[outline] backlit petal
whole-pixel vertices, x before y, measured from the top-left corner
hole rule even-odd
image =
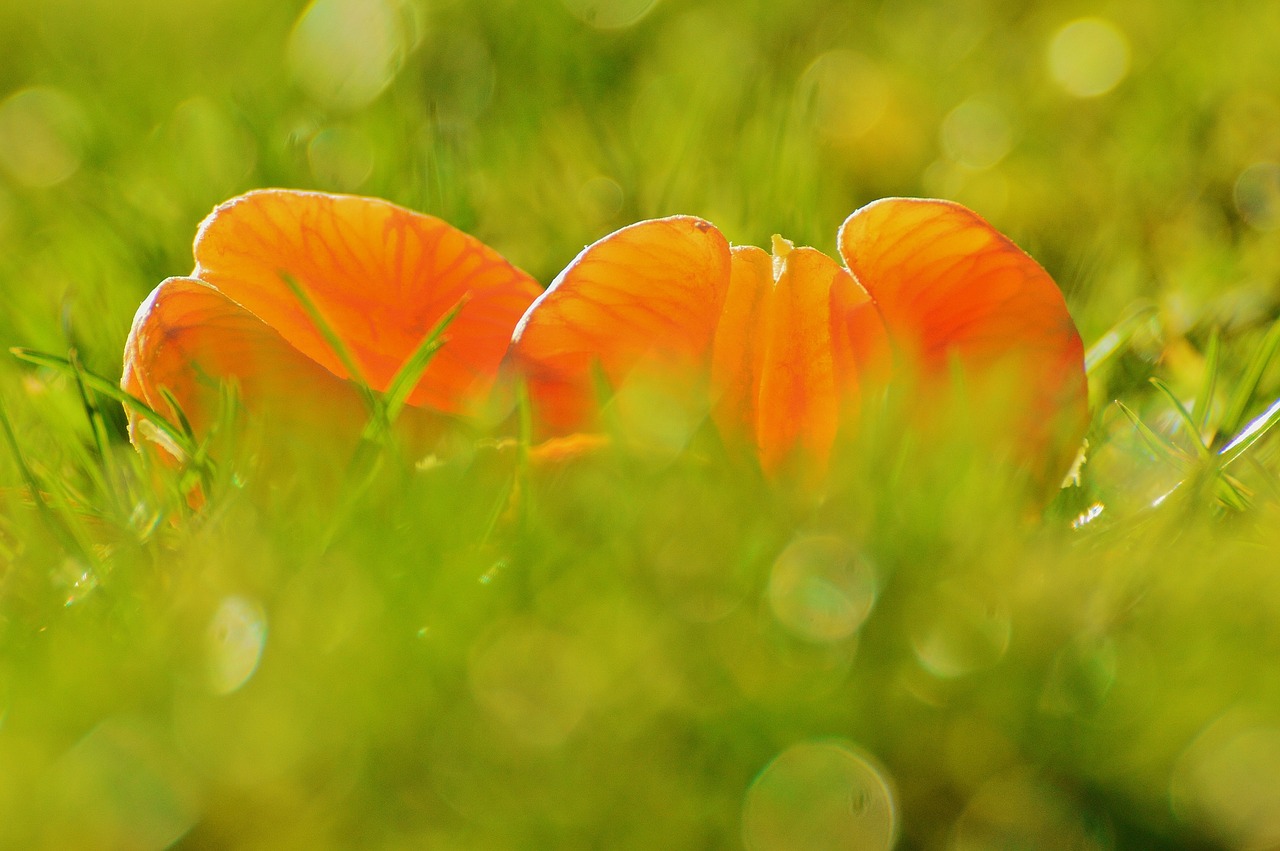
[[[712,413],[723,436],[742,439],[754,446],[759,406],[759,387],[766,349],[767,323],[772,303],[773,283],[773,261],[768,253],[754,246],[734,246],[732,252],[729,286],[714,337],[711,380],[715,396]]]
[[[843,390],[837,384],[837,370],[832,343],[830,303],[833,283],[849,275],[834,260],[811,248],[782,249],[787,253],[775,257],[777,271],[771,308],[765,335],[767,350],[759,383],[757,437],[763,469],[772,471],[798,451],[804,455],[803,461],[825,466],[836,434]]]
[[[810,472],[824,468],[839,430],[855,431],[861,386],[882,387],[887,378],[887,344],[881,321],[865,293],[842,266],[813,248],[795,248],[775,237],[776,258],[755,247],[734,247],[729,293],[716,334],[712,374],[717,400],[714,410],[717,425],[726,436],[745,436],[757,448],[763,469],[775,473],[791,459],[800,463],[800,469]]]
[[[165,387],[178,403],[198,436],[204,436],[218,412],[223,381],[237,380],[246,408],[310,422],[358,424],[364,420],[364,410],[356,389],[298,351],[259,319],[201,281],[187,278],[170,278],[160,284],[140,306],[126,343],[122,387],[174,422],[177,416],[160,391]],[[130,435],[141,446],[140,420],[130,412]]]
[[[512,341],[511,362],[525,376],[541,422],[552,431],[563,431],[589,424],[595,399],[592,370],[598,369],[615,388],[638,368],[678,381],[692,372],[707,372],[712,340],[728,287],[730,250],[724,237],[713,225],[694,217],[678,216],[642,222],[619,230],[585,249],[558,277],[521,320]]]
[[[830,294],[831,336],[838,383],[844,392],[847,417],[856,417],[856,410],[865,399],[879,395],[888,384],[892,373],[892,352],[883,319],[865,290],[847,272],[833,280]]]
[[[839,238],[841,252],[850,270],[870,295],[883,318],[893,344],[911,367],[934,373],[953,359],[963,365],[968,376],[992,375],[1006,381],[1029,404],[1015,414],[1015,430],[1026,435],[1032,449],[1045,449],[1044,440],[1061,440],[1073,454],[1088,420],[1082,344],[1062,295],[1048,273],[1018,247],[972,211],[952,202],[915,199],[884,199],[854,212],[842,226]]]
[[[374,389],[385,390],[397,370],[435,326],[457,303],[466,302],[448,330],[445,345],[437,352],[408,401],[453,413],[465,410],[468,397],[487,388],[497,370],[515,324],[539,292],[536,282],[481,242],[438,219],[371,198],[274,189],[252,192],[219,206],[202,224],[195,242],[196,277],[218,289],[276,331],[284,340],[337,376],[348,377],[343,365],[286,284],[286,276],[302,287],[354,357],[365,378]]]

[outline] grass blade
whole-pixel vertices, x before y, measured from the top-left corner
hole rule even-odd
[[[1248,454],[1244,456],[1258,479],[1266,486],[1272,500],[1280,504],[1280,478],[1275,471],[1268,469],[1254,454]]]
[[[1219,471],[1216,483],[1217,488],[1216,497],[1224,505],[1238,512],[1247,511],[1253,504],[1252,492],[1240,482],[1225,472]]]
[[[1232,394],[1225,410],[1220,426],[1220,434],[1235,434],[1243,424],[1246,412],[1254,396],[1263,375],[1280,346],[1280,319],[1271,326]]]
[[[167,387],[162,387],[158,390],[162,396],[170,407],[178,421],[178,426],[191,442],[193,446],[198,446],[197,439],[193,428],[189,420],[177,399]]]
[[[519,528],[522,534],[527,527],[533,496],[531,455],[534,435],[533,408],[527,384],[524,380],[517,380],[516,385],[516,401],[518,436],[516,473],[514,485],[517,503]]]
[[[1193,411],[1198,425],[1197,433],[1204,435],[1208,432],[1210,415],[1217,381],[1220,359],[1220,332],[1215,328],[1210,337],[1205,351],[1204,380],[1194,401]]]
[[[75,446],[82,468],[89,477],[99,493],[103,493],[110,504],[114,507],[118,505],[113,472],[110,462],[109,442],[104,419],[93,393],[89,390],[84,379],[84,368],[74,347],[68,353],[68,359],[83,414],[88,422],[92,438],[92,449],[86,448],[77,440]]]
[[[69,351],[68,359],[84,412],[89,423],[98,455],[105,471],[109,458],[109,439],[106,431],[105,420],[84,379],[84,368],[75,349]]]
[[[25,458],[3,401],[0,399],[0,431],[3,431],[5,438],[38,513],[49,528],[67,550],[76,554],[90,564],[94,563],[88,551],[61,516],[52,509],[45,498],[43,490],[33,470]]]
[[[353,354],[332,325],[324,316],[319,307],[295,278],[286,272],[280,270],[278,274],[302,307],[327,344],[341,362],[349,377],[356,385],[371,414],[378,416],[381,410],[380,402],[367,381]]]
[[[115,383],[82,367],[79,374],[86,386],[122,404],[153,425],[189,456],[194,454],[197,448],[184,431],[145,403],[125,391]],[[9,350],[18,359],[28,363],[74,374],[76,369],[66,358],[15,346]]]
[[[1125,347],[1140,327],[1156,313],[1155,305],[1146,305],[1136,311],[1116,324],[1087,350],[1085,357],[1086,374],[1091,374]]]
[[[1115,403],[1129,419],[1144,441],[1157,457],[1167,458],[1176,462],[1181,466],[1185,465],[1189,460],[1183,452],[1154,431],[1142,421],[1140,417],[1122,402],[1116,401]]]
[[[1233,437],[1220,452],[1221,466],[1225,467],[1243,455],[1280,421],[1280,400],[1276,400],[1260,415],[1248,423],[1246,427]]]
[[[401,411],[408,397],[435,355],[443,344],[443,334],[456,318],[468,299],[465,294],[441,319],[402,365],[393,378],[383,398],[385,416],[387,425],[394,423]]]
[[[1162,380],[1156,377],[1150,377],[1149,382],[1159,390],[1171,404],[1194,442],[1198,455],[1203,459],[1208,459],[1212,454],[1208,447],[1204,443],[1195,419],[1178,398],[1171,388]]]

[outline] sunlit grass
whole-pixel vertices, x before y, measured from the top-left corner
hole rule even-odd
[[[934,848],[1268,848],[1280,843],[1280,731],[1277,422],[1276,124],[1280,119],[1274,4],[1131,4],[1098,12],[1050,2],[1023,13],[979,2],[964,15],[926,4],[547,4],[387,3],[342,32],[377,32],[325,66],[314,63],[335,38],[319,17],[345,5],[0,3],[0,341],[28,351],[0,365],[0,844],[6,847],[541,848],[869,847]],[[129,447],[116,383],[123,341],[136,305],[161,278],[189,269],[193,225],[225,197],[266,184],[371,193],[441,216],[481,238],[545,283],[586,244],[630,220],[676,212],[707,216],[735,242],[765,245],[775,231],[834,253],[830,234],[850,211],[878,195],[943,194],[972,205],[1039,258],[1065,290],[1089,349],[1092,424],[1078,482],[1042,505],[1015,468],[973,449],[961,411],[940,410],[930,441],[902,426],[891,400],[839,454],[833,482],[817,494],[766,480],[701,421],[612,420],[614,441],[542,458],[521,426],[518,401],[500,425],[459,429],[426,449],[398,443],[393,426],[404,388],[374,402],[369,432],[330,440],[253,420],[228,388],[212,438],[199,446],[180,422],[163,424],[188,460],[175,465]],[[368,74],[341,78],[345,60]]]

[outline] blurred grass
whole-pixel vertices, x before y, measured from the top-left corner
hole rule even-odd
[[[877,807],[894,796],[903,848],[1268,848],[1280,845],[1280,719],[1277,477],[1274,441],[1265,436],[1230,466],[1231,492],[1152,375],[1188,406],[1213,452],[1280,396],[1280,373],[1258,354],[1280,310],[1280,66],[1273,61],[1280,6],[1268,2],[1107,4],[748,2],[659,3],[632,25],[601,31],[588,23],[647,3],[294,2],[0,1],[0,343],[66,354],[114,381],[132,312],[159,279],[188,270],[194,227],[215,203],[251,187],[277,185],[374,194],[452,220],[546,282],[584,245],[627,222],[677,212],[709,217],[735,242],[765,245],[774,231],[833,253],[836,227],[851,210],[881,195],[943,195],[970,204],[1036,256],[1059,281],[1094,355],[1090,462],[1037,523],[981,458],[868,437],[822,504],[794,502],[718,457],[707,434],[664,459],[605,454],[518,484],[514,454],[465,443],[425,466],[384,459],[353,501],[342,464],[253,429],[227,447],[204,512],[188,518],[176,486],[132,453],[117,405],[92,393],[107,439],[100,447],[72,375],[0,360],[0,397],[19,449],[0,452],[0,847],[781,848],[808,847],[889,847]],[[1055,71],[1051,45],[1081,15],[1097,15],[1128,52],[1113,89],[1079,98],[1063,83],[1090,71],[1080,47]],[[852,784],[862,805],[821,817],[804,808],[806,782],[820,792]],[[26,490],[19,455],[44,496]]]

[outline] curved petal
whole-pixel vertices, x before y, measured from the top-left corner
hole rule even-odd
[[[948,201],[892,198],[874,202],[850,215],[839,232],[840,250],[850,270],[872,298],[899,353],[909,358],[912,366],[931,374],[955,358],[970,374],[997,374],[1031,402],[1019,420],[1034,449],[1046,449],[1045,440],[1061,440],[1073,453],[1088,422],[1082,342],[1056,284],[1041,266],[974,212]]]
[[[712,413],[717,426],[723,435],[738,437],[752,444],[756,443],[760,381],[767,349],[766,340],[773,290],[773,261],[769,254],[756,246],[734,246],[731,250],[729,286],[714,337],[711,376],[714,399]]]
[[[832,336],[831,296],[834,283],[849,274],[833,260],[812,248],[791,249],[784,244],[775,247],[776,276],[765,342],[767,349],[760,378],[757,423],[757,438],[764,470],[772,471],[798,450],[821,469],[826,465],[838,426],[844,388],[839,387]]]
[[[892,374],[892,352],[883,319],[865,289],[847,272],[833,281],[831,289],[831,334],[839,384],[845,390],[845,404],[857,406],[864,400],[882,392],[887,386]]]
[[[220,384],[231,379],[238,381],[246,407],[310,421],[362,423],[366,413],[356,389],[295,349],[263,322],[203,282],[188,278],[170,278],[161,283],[139,307],[125,345],[122,388],[173,420],[176,415],[160,390],[168,389],[199,436],[206,432],[217,414],[221,399]],[[139,420],[128,409],[131,440],[140,446],[145,435],[139,432]]]
[[[615,387],[638,367],[670,370],[673,377],[692,368],[707,371],[712,340],[726,293],[729,275],[729,246],[723,235],[711,224],[695,217],[677,216],[632,224],[589,246],[567,267],[522,318],[513,336],[510,357],[527,380],[540,419],[553,431],[567,431],[587,424],[594,399],[592,370],[598,367]]]
[[[482,391],[495,376],[515,324],[540,291],[535,281],[481,242],[440,220],[377,199],[270,188],[252,192],[222,204],[202,223],[195,241],[195,277],[210,284],[267,324],[294,347],[339,377],[349,375],[286,283],[286,276],[297,282],[348,347],[371,387],[384,391],[402,364],[449,311],[465,299],[445,338],[408,401],[448,412],[462,412],[470,395]]]
[[[773,473],[800,452],[799,461],[816,469],[825,468],[838,431],[855,429],[861,385],[881,386],[887,377],[885,335],[878,316],[866,295],[843,267],[814,248],[796,248],[776,237],[773,257],[756,247],[734,247],[730,288],[715,339],[712,380],[718,396],[714,414],[722,433],[746,433],[757,447],[763,469]]]

